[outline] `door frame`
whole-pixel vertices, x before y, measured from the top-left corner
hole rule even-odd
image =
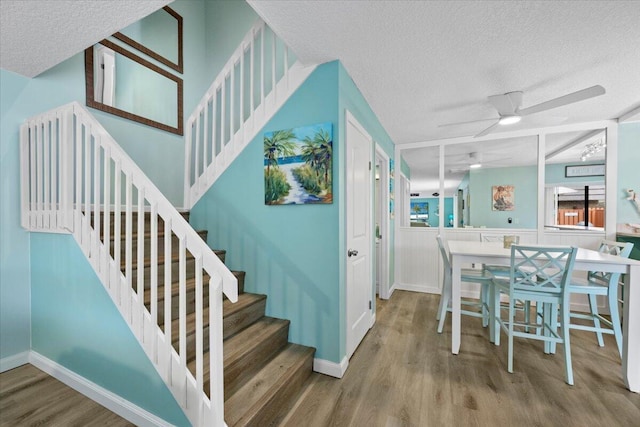
[[[369,245],[370,255],[369,255],[370,287],[369,297],[371,302],[369,313],[369,330],[375,323],[375,308],[376,310],[374,264],[372,256],[375,256],[375,240],[373,231],[374,217],[374,201],[373,203],[375,189],[373,167],[375,159],[374,141],[369,132],[366,130],[349,110],[345,109],[345,146],[344,153],[347,153],[348,137],[347,131],[349,122],[362,133],[367,136],[370,142],[369,155],[369,190],[369,216],[368,214],[370,240]],[[344,279],[345,287],[344,293],[345,297],[344,311],[345,327],[344,331],[345,335],[345,347],[347,360],[351,358],[357,346],[351,352],[349,348],[349,330],[352,326],[348,324],[348,313],[349,305],[347,300],[348,296],[348,268],[345,261]],[[342,256],[347,257],[348,241],[348,215],[346,214],[347,204],[345,199],[344,211],[345,213],[344,219],[345,231],[343,238],[345,251]],[[347,188],[346,181],[346,177],[348,164],[345,156],[345,198]]]
[[[390,158],[380,145],[375,143],[375,164],[380,163],[380,199],[377,203],[381,204],[380,233],[382,237],[380,244],[381,277],[379,279],[379,294],[381,299],[389,299],[391,295],[389,280],[390,258],[390,238],[389,207],[390,189],[389,185],[390,173],[389,168]],[[375,249],[375,231],[374,233],[374,251]],[[373,270],[377,273],[377,269]],[[374,206],[374,209],[378,207]]]

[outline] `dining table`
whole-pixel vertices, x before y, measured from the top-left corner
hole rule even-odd
[[[623,333],[622,376],[626,386],[631,392],[640,393],[640,261],[602,253],[592,249],[578,248],[574,265],[574,271],[598,271],[624,274]],[[458,354],[461,346],[461,272],[463,267],[469,264],[480,264],[509,266],[511,261],[511,250],[504,247],[503,242],[456,241],[452,240],[448,242],[452,271],[452,293],[451,297],[452,317],[452,354]]]

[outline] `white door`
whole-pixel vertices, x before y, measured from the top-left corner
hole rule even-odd
[[[372,179],[371,164],[373,143],[371,138],[347,111],[346,118],[346,177],[347,183],[346,194],[347,222],[346,227],[347,259],[346,265],[347,275],[346,281],[347,357],[350,358],[368,330],[371,326],[372,298],[373,285],[372,280],[372,259],[371,254],[372,246],[371,223],[372,203],[371,205]]]

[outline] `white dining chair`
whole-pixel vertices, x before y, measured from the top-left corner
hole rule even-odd
[[[489,288],[494,277],[482,270],[472,269],[462,269],[461,276],[461,282],[479,283],[481,287],[479,300],[475,300],[463,299],[460,304],[470,308],[474,307],[474,310],[461,309],[461,314],[469,316],[482,318],[482,323],[483,327],[488,326],[490,314],[489,299],[490,293]],[[442,288],[438,310],[436,318],[439,321],[437,329],[438,333],[442,333],[447,312],[451,312],[450,301],[451,303],[452,271],[451,264],[449,258],[449,250],[447,244],[439,234],[436,238],[442,259],[444,271]]]
[[[618,303],[618,286],[620,278],[620,273],[606,273],[594,271],[589,271],[586,279],[572,278],[569,288],[571,293],[582,294],[588,297],[590,313],[583,313],[574,311],[570,312],[570,319],[579,319],[588,320],[594,325],[588,325],[574,322],[570,323],[568,328],[595,332],[599,346],[604,346],[603,333],[614,335],[620,355],[622,356],[622,347],[623,343],[620,313]],[[634,244],[630,242],[626,243],[604,240],[600,243],[599,252],[628,258]],[[597,300],[598,295],[605,296],[609,305],[610,319],[599,314]]]

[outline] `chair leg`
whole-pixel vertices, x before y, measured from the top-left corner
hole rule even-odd
[[[603,338],[601,330],[601,324],[598,316],[597,297],[593,294],[589,294],[588,297],[590,308],[591,315],[593,319],[594,327],[596,330],[595,332],[597,337],[598,345],[603,348],[604,344]]]
[[[608,295],[611,319],[613,329],[620,356],[622,357],[622,352],[623,340],[620,315],[618,304],[617,288],[617,284],[614,285],[615,289],[609,289],[609,295]]]
[[[501,291],[495,287],[492,287],[492,323],[493,331],[492,330],[493,343],[497,346],[501,345],[500,344],[501,327],[500,320],[501,313],[500,298]]]
[[[444,324],[446,317],[448,307],[451,296],[451,290],[450,286],[444,285],[440,301],[440,305],[438,319],[439,320],[438,324],[437,333],[443,333]]]
[[[535,314],[536,318],[536,323],[541,322],[539,323],[544,324],[544,303],[543,303],[539,301],[537,302],[536,303],[536,310]],[[544,327],[540,327],[536,328],[536,335],[540,335],[544,333]]]
[[[514,328],[515,314],[514,305],[514,301],[515,300],[511,299],[509,305],[509,310],[508,317],[509,321],[508,332],[508,372],[513,373],[513,344],[514,334],[513,336]]]
[[[530,316],[531,302],[529,301],[525,301],[524,304],[524,313],[525,323],[529,324],[530,322]],[[531,327],[527,326],[525,328],[525,332],[529,333],[530,332],[530,328]]]
[[[480,298],[481,302],[482,324],[483,328],[487,327],[489,323],[489,314],[487,309],[485,306],[488,300],[488,285],[483,283],[481,286],[481,291]]]
[[[566,382],[570,385],[574,385],[572,366],[571,355],[570,340],[569,315],[568,298],[563,303],[561,308],[562,314],[562,336],[564,343],[565,366],[566,374]],[[557,311],[555,316],[557,319]]]
[[[558,318],[559,314],[558,309],[558,304],[552,303],[550,305],[550,309],[549,316],[551,329],[557,334],[559,329]],[[549,348],[551,354],[555,354],[557,346],[555,342],[549,342]],[[564,326],[564,319],[563,324]]]
[[[442,288],[441,287],[441,292],[438,310],[437,309],[436,320],[438,321],[441,319],[442,315],[442,310],[444,302],[445,297],[446,287],[444,284]]]

